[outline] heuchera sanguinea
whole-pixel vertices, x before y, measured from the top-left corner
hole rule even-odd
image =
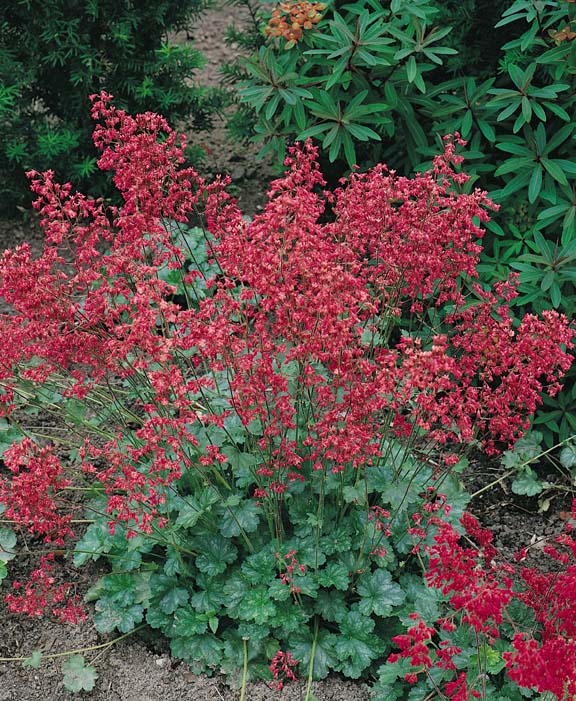
[[[567,319],[553,310],[515,322],[508,306],[516,294],[516,278],[487,290],[477,280],[479,242],[491,203],[483,191],[458,192],[467,177],[456,171],[458,136],[447,138],[430,171],[407,179],[381,165],[342,181],[337,192],[327,193],[311,142],[291,149],[285,176],[271,183],[266,208],[249,222],[226,191],[227,178],[207,183],[184,164],[183,143],[160,116],[149,113],[132,117],[114,107],[108,94],[92,96],[96,144],[102,151],[99,167],[111,171],[124,205],[112,208],[56,183],[51,172],[30,175],[47,241],[37,259],[26,244],[4,253],[0,262],[0,294],[14,310],[0,318],[4,349],[0,362],[2,413],[10,414],[21,380],[40,388],[57,379],[63,395],[83,401],[101,385],[124,380],[141,389],[136,427],[119,423],[109,435],[86,439],[79,452],[82,471],[106,490],[111,533],[122,522],[129,537],[166,526],[162,510],[166,489],[188,470],[226,481],[229,457],[214,444],[201,449],[192,428],[199,425],[221,425],[234,413],[247,431],[254,420],[262,427],[257,443],[261,458],[252,495],[281,527],[282,499],[291,486],[317,471],[332,473],[361,469],[381,459],[383,437],[425,435],[443,450],[446,469],[455,462],[458,445],[478,438],[489,452],[515,441],[525,430],[543,392],[556,393],[561,375],[570,367],[573,332]],[[462,523],[481,548],[463,548],[452,526],[439,522],[435,544],[429,548],[428,585],[444,589],[468,626],[493,637],[512,596],[511,573],[493,564],[490,540],[469,516]],[[9,518],[56,545],[73,536],[69,515],[62,513],[57,494],[72,478],[50,449],[26,440],[6,453],[10,475],[0,476],[0,500],[9,506]],[[186,256],[166,222],[185,222],[201,215],[211,236],[210,253],[220,272],[207,281],[210,295],[185,309],[170,301],[175,288],[159,279],[159,269],[179,270],[192,295],[198,270],[189,271]],[[542,644],[519,634],[507,661],[511,676],[522,684],[558,691],[521,663],[562,645],[572,645],[569,631],[556,622],[557,638],[546,627],[551,619],[544,612]],[[435,664],[426,651],[433,629],[419,620],[397,643],[419,668]],[[227,406],[211,405],[206,396],[217,390],[215,375],[227,372]],[[44,588],[31,614],[63,599],[45,596],[45,579],[36,573],[32,578]],[[418,322],[420,334],[398,334],[397,319],[409,316]],[[467,681],[460,676],[445,691],[451,699],[465,699]],[[389,533],[387,504],[369,514]],[[277,668],[290,678],[292,660],[278,657]],[[78,617],[73,601],[70,608],[52,607],[68,619]],[[29,608],[13,593],[8,598],[12,610]],[[570,592],[571,569],[557,583]],[[448,666],[454,650],[435,653]],[[425,533],[425,522],[415,520],[414,534]],[[528,593],[538,577],[524,574]],[[304,406],[306,429],[296,428]]]

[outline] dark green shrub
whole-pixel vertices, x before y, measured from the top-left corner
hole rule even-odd
[[[88,187],[97,178],[96,155],[92,142],[87,95],[104,89],[115,95],[117,102],[127,109],[141,111],[160,110],[172,121],[190,118],[195,127],[205,129],[219,100],[215,94],[191,85],[188,80],[202,63],[202,55],[188,44],[176,46],[170,42],[168,32],[185,28],[205,8],[206,0],[163,0],[132,3],[125,0],[93,0],[86,2],[61,0],[3,3],[0,14],[0,207],[5,210],[29,201],[25,170],[54,168],[61,179],[71,179]]]

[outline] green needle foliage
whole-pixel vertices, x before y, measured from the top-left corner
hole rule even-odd
[[[84,2],[65,0],[27,0],[22,2],[3,3],[0,12],[0,210],[11,210],[30,201],[28,184],[24,174],[29,169],[55,169],[60,179],[73,181],[101,193],[104,179],[98,177],[87,96],[104,89],[112,93],[125,109],[140,111],[161,111],[174,122],[188,118],[196,129],[210,126],[210,117],[221,101],[218,95],[190,84],[190,79],[203,62],[201,54],[189,44],[175,45],[169,40],[169,32],[186,28],[204,9],[206,0],[159,0],[134,3],[124,0],[91,0]]]

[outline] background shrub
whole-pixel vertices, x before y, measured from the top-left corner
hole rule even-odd
[[[158,110],[174,121],[190,118],[195,127],[205,129],[219,100],[215,94],[190,84],[194,70],[202,65],[202,56],[188,44],[174,46],[167,33],[185,28],[206,6],[205,0],[159,0],[134,3],[124,0],[92,0],[85,2],[62,0],[29,0],[25,2],[3,3],[0,12],[0,208],[6,210],[29,201],[29,187],[23,172],[29,169],[54,169],[60,178],[95,187],[97,179],[100,195],[106,180],[98,177],[87,96],[105,89],[116,95],[119,104],[130,110]]]

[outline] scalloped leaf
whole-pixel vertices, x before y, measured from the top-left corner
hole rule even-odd
[[[83,655],[73,655],[63,663],[62,668],[64,673],[63,682],[66,689],[73,692],[92,691],[98,676],[95,667],[86,664]]]

